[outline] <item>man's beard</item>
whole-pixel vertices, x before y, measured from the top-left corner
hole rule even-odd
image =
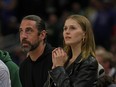
[[[33,51],[34,50],[39,46],[40,42],[40,41],[35,42],[37,43],[31,44],[29,41],[23,40],[21,45],[24,43],[28,44],[28,47],[22,46],[22,51],[26,53],[30,52],[28,51]]]

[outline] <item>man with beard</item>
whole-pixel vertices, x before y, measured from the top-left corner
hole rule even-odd
[[[35,15],[29,15],[27,16],[26,16],[22,19],[19,30],[20,35],[20,39],[22,50],[27,53],[27,58],[21,63],[19,72],[20,76],[20,79],[23,87],[43,87],[44,82],[47,80],[48,72],[48,70],[50,70],[52,66],[52,59],[51,59],[53,47],[48,43],[47,44],[46,37],[46,32],[47,34],[46,30],[45,23],[39,16]]]

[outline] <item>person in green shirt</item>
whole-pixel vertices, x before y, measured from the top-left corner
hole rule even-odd
[[[7,51],[4,51],[0,50],[0,60],[1,60],[5,63],[9,70],[10,74],[11,83],[11,87],[22,87],[19,76],[19,66],[15,63],[12,61],[11,57]]]

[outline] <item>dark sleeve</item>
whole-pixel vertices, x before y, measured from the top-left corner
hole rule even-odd
[[[24,72],[23,74],[24,70],[23,72],[24,68],[23,70],[24,66],[23,68],[23,63],[22,63],[19,68],[19,75],[20,81],[22,85],[22,87],[24,87]]]
[[[98,66],[97,61],[93,61],[88,63],[88,62],[89,61],[85,62],[81,65],[79,69],[75,69],[75,70],[72,76],[70,76],[68,75],[63,67],[57,67],[49,72],[50,75],[54,83],[57,87],[94,87],[94,82],[96,81],[97,77],[97,72]]]

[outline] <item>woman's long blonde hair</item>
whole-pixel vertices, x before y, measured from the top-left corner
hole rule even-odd
[[[81,49],[82,53],[82,60],[88,58],[89,55],[91,55],[95,57],[95,44],[94,37],[91,24],[87,18],[81,15],[73,15],[69,16],[66,20],[68,19],[72,19],[75,20],[79,25],[80,23],[80,25],[82,29],[85,33],[85,38],[83,40]],[[64,44],[64,50],[69,54],[70,51],[71,53],[71,49],[70,46],[68,46]]]

